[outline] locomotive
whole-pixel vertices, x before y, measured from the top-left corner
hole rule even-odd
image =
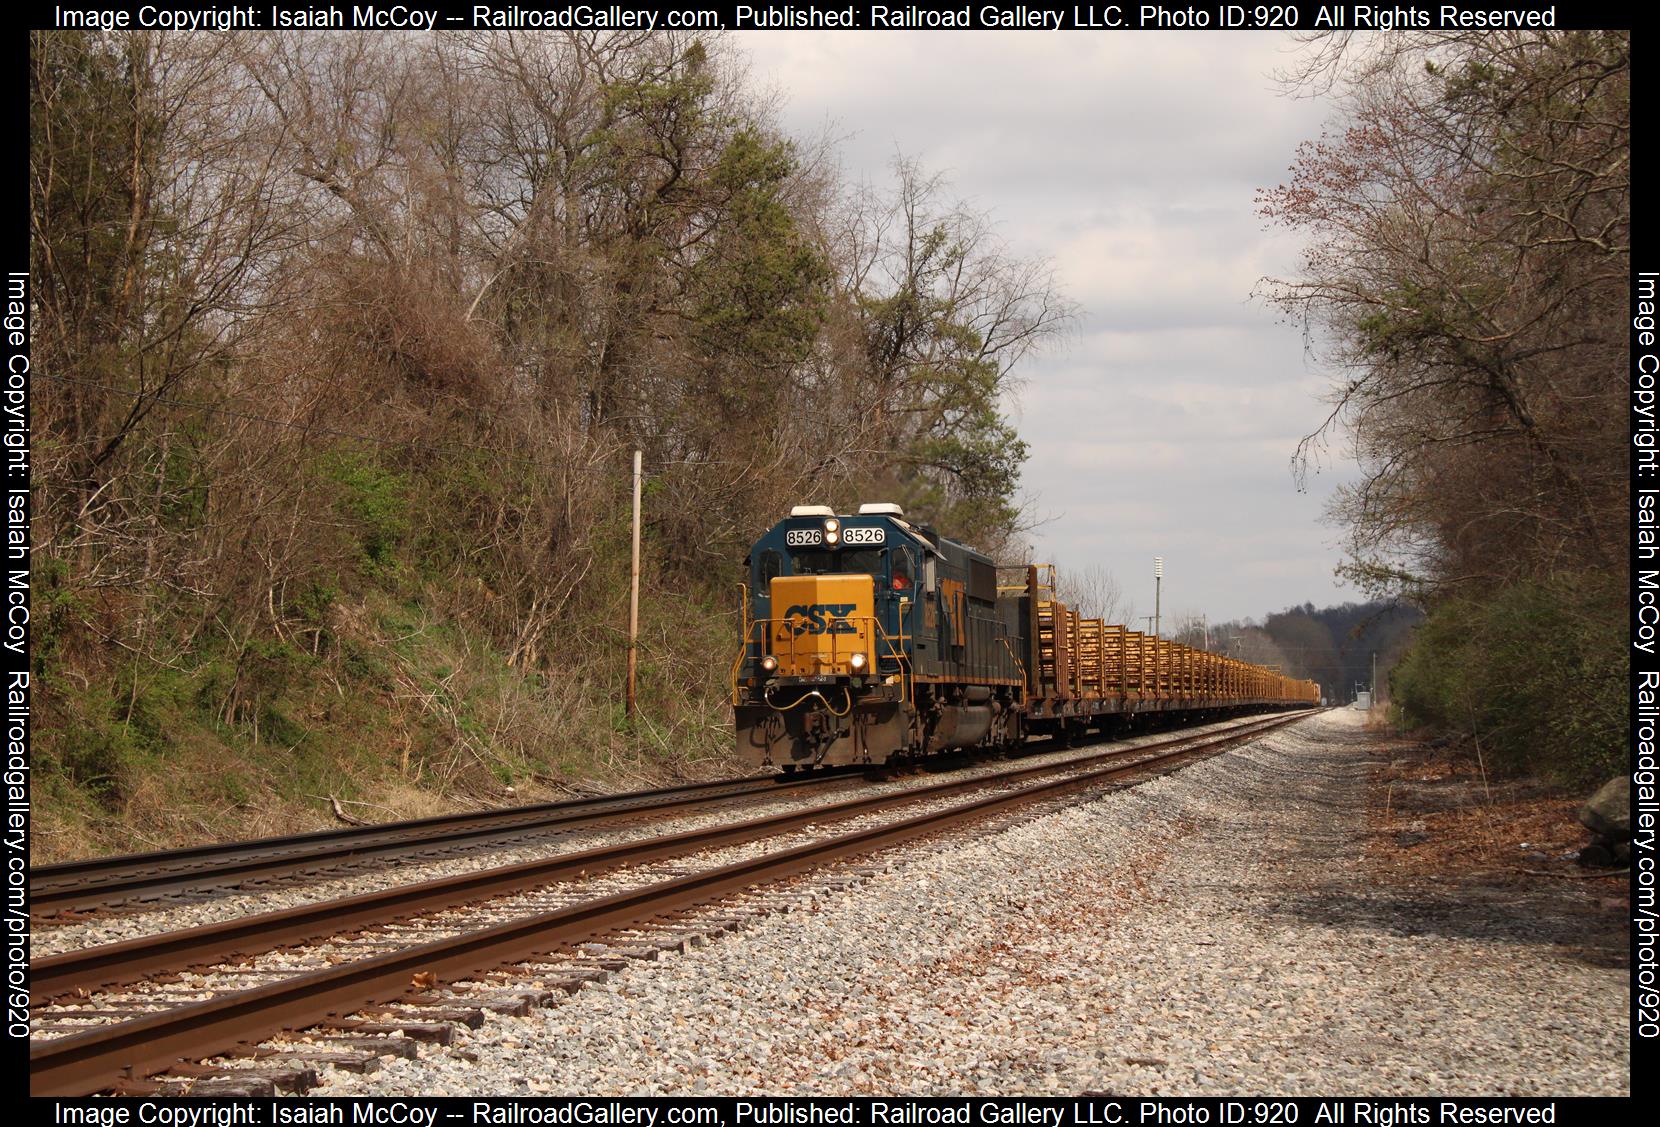
[[[1318,703],[1319,687],[1260,667],[1083,616],[1057,599],[1054,567],[1032,563],[1010,571],[1019,582],[999,586],[999,568],[984,554],[907,520],[898,504],[865,504],[848,516],[826,506],[801,505],[757,540],[745,562],[742,647],[731,667],[738,755],[754,765],[792,770],[836,765],[891,765],[950,749],[1010,750],[1031,735],[1075,736],[1087,730],[1125,727],[1153,716],[1189,719]]]

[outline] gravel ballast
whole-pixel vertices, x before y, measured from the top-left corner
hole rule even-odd
[[[1147,784],[972,838],[961,834],[886,854],[868,880],[679,956],[632,964],[547,1010],[491,1019],[447,1048],[429,1045],[366,1076],[324,1069],[319,1095],[905,1093],[1627,1094],[1626,973],[1602,952],[1575,945],[1574,902],[1549,890],[1525,903],[1492,896],[1449,910],[1448,898],[1377,881],[1365,861],[1367,788],[1374,767],[1360,713],[1332,712]]]
[[[1023,767],[1057,764],[1112,747],[1134,747],[1174,737],[1178,732],[1139,736],[1094,748],[1043,750],[1021,757],[1017,764],[999,760],[961,768],[947,775],[916,775],[878,783],[849,778],[846,786],[738,803],[657,818],[646,830],[639,824],[579,828],[540,835],[504,835],[500,840],[478,843],[459,856],[440,859],[389,857],[369,863],[369,869],[285,882],[251,891],[211,890],[200,901],[164,904],[147,910],[137,907],[76,922],[52,922],[35,930],[31,954],[40,957],[308,905],[491,868],[526,863],[638,839],[642,836],[660,836],[791,812],[812,805],[923,788],[943,781],[996,775],[1016,765]],[[1196,739],[1260,721],[1255,717],[1192,727],[1178,734]]]

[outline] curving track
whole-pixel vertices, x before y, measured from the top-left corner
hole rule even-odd
[[[40,960],[35,969],[40,993],[88,995],[98,986],[195,966],[205,966],[351,929],[397,927],[432,912],[483,901],[467,921],[396,930],[393,949],[280,975],[268,981],[56,1038],[38,1038],[31,1047],[31,1091],[35,1094],[76,1094],[105,1088],[287,1028],[299,1027],[407,994],[413,983],[453,980],[651,923],[753,887],[931,834],[1025,804],[1164,773],[1195,757],[1212,755],[1309,714],[1296,713],[1203,736],[1181,736],[1047,764],[877,796],[458,877]],[[595,896],[581,894],[543,910],[511,905],[493,910],[487,902],[571,879],[737,846],[917,804],[928,808],[916,814],[709,867],[677,868],[661,879]]]

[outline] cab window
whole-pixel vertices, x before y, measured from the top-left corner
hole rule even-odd
[[[836,571],[835,561],[837,553],[823,550],[797,550],[791,554],[793,573],[799,575],[827,574]]]
[[[896,592],[909,593],[914,590],[914,571],[909,551],[897,550],[892,553],[892,569],[890,583],[891,589]]]

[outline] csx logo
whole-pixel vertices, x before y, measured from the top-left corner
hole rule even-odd
[[[856,627],[846,619],[856,608],[856,604],[814,604],[809,606],[797,605],[790,607],[785,614],[786,625],[796,637],[805,634],[847,634],[856,633]]]

